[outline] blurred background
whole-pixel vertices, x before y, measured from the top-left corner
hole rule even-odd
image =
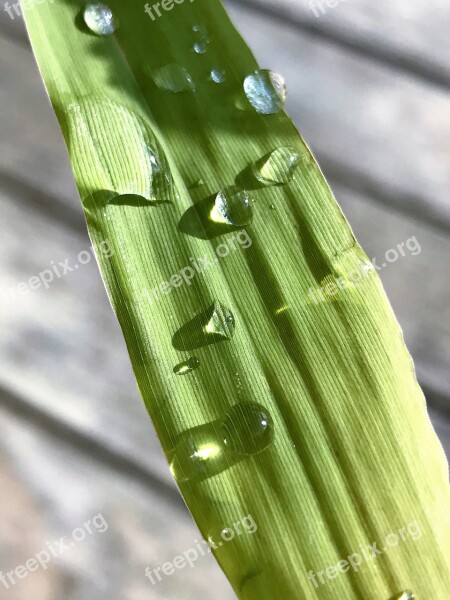
[[[44,91],[20,17],[10,18],[6,6],[0,9],[0,200],[1,204],[0,241],[2,257],[0,268],[0,385],[1,457],[0,570],[4,575],[37,554],[57,547],[62,536],[71,546],[22,579],[0,581],[0,596],[13,600],[90,600],[193,599],[232,600],[235,596],[211,556],[199,559],[195,568],[180,570],[154,586],[144,576],[145,567],[152,569],[193,547],[199,535],[175,488],[152,427],[137,392],[125,346],[92,256],[62,137]],[[402,327],[428,402],[431,418],[450,457],[450,119],[450,8],[447,0],[257,0],[227,0],[231,15],[263,66],[284,74],[288,84],[288,110],[316,155],[364,250],[381,267],[380,274]],[[80,263],[85,262],[42,288],[25,292],[20,284],[60,263]],[[100,512],[109,528],[100,528]]]

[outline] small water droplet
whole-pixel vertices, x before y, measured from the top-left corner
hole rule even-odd
[[[256,178],[262,183],[266,185],[281,185],[289,183],[293,179],[294,173],[301,161],[301,156],[295,149],[287,147],[280,147],[272,152],[256,163],[253,170]]]
[[[221,191],[217,194],[213,208],[210,215],[211,220],[217,223],[230,225],[238,227],[247,225],[252,222],[254,213],[252,200],[246,191],[243,190],[237,191],[233,189],[227,189]]]
[[[215,301],[212,305],[195,316],[176,331],[172,339],[172,343],[177,350],[184,351],[190,351],[220,342],[232,339],[235,332],[235,319],[230,310],[219,302]]]
[[[187,360],[179,364],[174,367],[173,372],[177,375],[185,375],[197,369],[200,365],[200,360],[196,357],[192,357]]]
[[[392,600],[416,600],[416,596],[415,595],[412,591],[407,590],[394,597]]]
[[[175,63],[171,63],[152,71],[152,75],[155,83],[160,90],[176,93],[195,90],[195,84],[189,72],[182,66]]]
[[[198,54],[205,54],[207,51],[210,43],[210,39],[205,37],[200,40],[196,41],[193,46],[194,51]]]
[[[188,185],[189,189],[194,189],[202,186],[205,185],[203,179],[198,179],[190,184]]]
[[[249,101],[257,112],[261,114],[273,114],[277,113],[284,108],[287,95],[285,82],[282,76],[269,70],[258,70],[247,76],[244,81],[244,91]]]
[[[271,204],[270,207],[271,210],[275,210],[275,205],[273,204]]]
[[[198,54],[205,54],[207,51],[211,40],[207,31],[206,28],[200,25],[194,25],[192,28],[196,35],[195,36],[196,39],[193,45],[194,51]]]
[[[228,412],[222,424],[222,434],[226,448],[238,454],[245,455],[254,455],[264,450],[272,443],[274,436],[274,428],[272,419],[264,407],[256,403],[242,402],[232,407]]]
[[[117,23],[111,8],[104,4],[100,3],[94,4],[87,4],[83,14],[85,23],[90,30],[97,35],[105,36],[113,34],[117,28]]]
[[[218,340],[223,339],[227,339],[229,340],[233,338],[235,330],[235,318],[229,309],[220,303],[216,301],[210,308],[208,312],[208,319],[203,329],[205,334],[209,336],[212,336]]]
[[[227,77],[226,72],[224,69],[213,68],[210,72],[210,80],[217,84],[220,84],[225,82]]]

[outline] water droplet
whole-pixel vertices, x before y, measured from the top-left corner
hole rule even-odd
[[[205,185],[203,179],[198,179],[190,184],[188,185],[189,189],[194,189],[202,186]]]
[[[416,598],[415,594],[412,591],[406,590],[391,600],[415,600]]]
[[[214,83],[219,84],[223,83],[225,82],[227,77],[226,75],[226,71],[222,69],[213,68],[210,73],[210,78]]]
[[[294,173],[301,161],[301,155],[292,148],[286,147],[280,147],[272,152],[255,164],[254,169],[255,177],[262,183],[266,185],[280,185],[289,183],[293,179]]]
[[[243,402],[232,407],[222,419],[203,424],[181,433],[178,437],[175,446],[171,452],[170,461],[171,472],[178,483],[200,481],[217,475],[250,456],[258,454],[264,450],[272,443],[274,436],[274,429],[272,420],[265,409],[256,403]]]
[[[147,146],[147,147],[149,158],[150,163],[152,167],[152,171],[155,173],[160,173],[163,169],[160,159],[158,155],[154,149],[150,146]]]
[[[230,310],[220,303],[216,301],[210,308],[208,312],[208,318],[206,323],[203,328],[204,332],[208,337],[212,337],[218,340],[228,339],[229,340],[233,338],[235,330],[235,319]]]
[[[175,63],[171,63],[152,71],[152,75],[155,83],[159,89],[170,92],[175,93],[195,90],[195,84],[189,72],[182,66]]]
[[[84,20],[88,28],[97,35],[111,35],[117,30],[117,23],[112,12],[111,8],[104,4],[100,3],[86,5],[84,12]]]
[[[233,189],[227,189],[219,192],[216,197],[214,206],[210,215],[211,220],[215,222],[239,227],[247,225],[252,222],[254,213],[252,200],[246,191],[237,191]]]
[[[206,37],[205,37],[200,40],[195,42],[193,46],[194,51],[198,54],[205,54],[207,51],[210,43],[210,39]]]
[[[105,192],[109,191],[112,197],[119,195],[137,195],[153,202],[173,202],[176,192],[168,161],[163,149],[150,124],[145,117],[131,109],[126,105],[119,104],[101,94],[93,94],[78,98],[76,102],[69,105],[67,112],[67,124],[70,136],[70,148],[73,153],[82,153],[86,161],[96,172]],[[120,169],[116,168],[118,148],[122,148],[125,134],[130,142],[127,152],[122,154]],[[111,126],[107,130],[100,125],[106,117]],[[91,209],[96,207],[91,202]]]
[[[222,442],[216,432],[215,423],[211,422],[189,430],[184,432],[178,437],[170,462],[170,466],[172,474],[178,483],[190,481],[202,480],[213,476],[227,469],[229,463]]]
[[[208,33],[205,27],[198,25],[194,25],[193,30],[195,33],[196,42],[195,40],[193,47],[194,51],[198,54],[204,54],[207,52],[209,45],[211,41]]]
[[[274,427],[272,419],[264,407],[256,403],[245,402],[234,405],[228,412],[222,423],[222,434],[226,448],[238,454],[245,455],[254,455],[264,450],[272,443],[274,436]]]
[[[192,357],[185,361],[179,364],[174,367],[173,372],[177,375],[185,375],[195,370],[200,366],[200,360],[196,357]]]
[[[235,320],[233,315],[230,310],[219,302],[215,301],[211,306],[196,315],[177,330],[172,339],[172,344],[177,350],[184,351],[190,351],[220,342],[232,339],[235,332]]]
[[[174,186],[173,178],[168,165],[161,158],[155,149],[148,143],[146,147],[148,155],[148,160],[150,164],[150,168],[152,173],[152,184],[153,198],[166,198],[168,190],[172,190]]]
[[[269,70],[258,70],[247,76],[244,81],[244,90],[248,99],[257,112],[261,114],[274,114],[283,109],[285,104],[287,95],[285,82],[282,76]]]

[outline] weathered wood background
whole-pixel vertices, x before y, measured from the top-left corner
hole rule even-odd
[[[155,567],[193,546],[198,534],[174,487],[154,432],[137,393],[125,347],[94,262],[55,281],[50,288],[10,298],[10,290],[58,261],[76,262],[77,254],[90,247],[62,138],[43,89],[20,17],[12,19],[0,8],[0,246],[2,253],[0,268],[0,381],[1,459],[0,571],[8,572],[80,525],[101,512],[110,526],[106,534],[95,534],[7,590],[0,582],[1,596],[13,600],[88,600],[193,599],[230,600],[235,596],[211,557],[199,559],[196,568],[179,571],[154,587],[144,577],[145,566]],[[284,73],[289,85],[289,111],[316,154],[356,234],[367,253],[383,264],[386,251],[415,236],[422,252],[408,255],[385,267],[380,273],[404,332],[429,404],[431,418],[450,457],[450,189],[450,11],[448,0],[342,0],[332,9],[322,0],[315,0],[315,13],[307,0],[228,0],[229,10],[263,65]]]

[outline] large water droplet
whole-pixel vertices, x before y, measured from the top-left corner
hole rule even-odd
[[[281,185],[289,183],[293,179],[294,173],[301,161],[301,156],[295,149],[287,147],[280,147],[272,152],[267,156],[262,159],[255,165],[254,170],[255,177],[262,183],[266,185]]]
[[[195,370],[200,366],[200,360],[196,357],[192,357],[185,361],[179,364],[174,367],[173,372],[177,375],[185,375]]]
[[[117,23],[112,12],[111,8],[104,4],[100,3],[94,4],[87,4],[83,14],[85,23],[90,30],[97,35],[110,35],[116,31],[117,27]]]
[[[258,70],[247,76],[244,81],[244,91],[249,101],[258,113],[263,114],[274,114],[283,109],[285,104],[287,95],[285,82],[282,76],[269,70]]]
[[[201,425],[184,432],[179,435],[170,458],[170,463],[172,474],[179,483],[190,481],[200,481],[217,475],[250,456],[258,454],[264,450],[272,443],[274,436],[273,422],[265,409],[256,403],[243,402],[232,407],[222,419]]]
[[[216,301],[210,308],[208,312],[208,320],[204,327],[204,331],[207,336],[218,340],[232,339],[235,331],[235,320],[233,315],[229,309],[220,303]]]
[[[171,473],[178,482],[197,481],[211,477],[225,470],[228,466],[228,462],[222,442],[216,432],[215,423],[213,422],[189,430],[179,435],[170,463]]]
[[[412,591],[408,590],[407,590],[394,597],[392,600],[415,600],[416,598],[415,594]]]
[[[252,222],[254,213],[252,200],[246,191],[242,190],[238,191],[233,189],[227,189],[219,192],[216,197],[214,206],[210,214],[211,220],[217,223],[225,224],[239,227],[247,225]]]
[[[74,153],[81,153],[85,158],[85,162],[95,170],[99,184],[104,191],[110,190],[112,196],[121,195],[134,195],[141,196],[152,202],[173,202],[176,196],[176,191],[167,158],[149,122],[139,113],[100,94],[94,94],[81,97],[75,102],[69,105],[66,115],[70,141],[70,150]],[[121,152],[120,169],[117,168],[117,152],[123,147],[125,138],[130,142],[126,152]],[[85,172],[79,174],[85,185],[90,188]],[[101,126],[106,117],[110,126],[106,129]]]
[[[158,88],[164,91],[175,93],[195,90],[195,84],[189,72],[182,66],[175,63],[171,63],[152,71],[152,74],[154,81]]]
[[[214,68],[210,71],[210,78],[214,83],[219,84],[224,83],[226,80],[226,71],[222,69]]]
[[[222,423],[222,431],[225,447],[238,454],[247,455],[256,454],[264,450],[272,443],[274,436],[274,428],[272,419],[264,407],[256,403],[244,402],[231,407]]]

